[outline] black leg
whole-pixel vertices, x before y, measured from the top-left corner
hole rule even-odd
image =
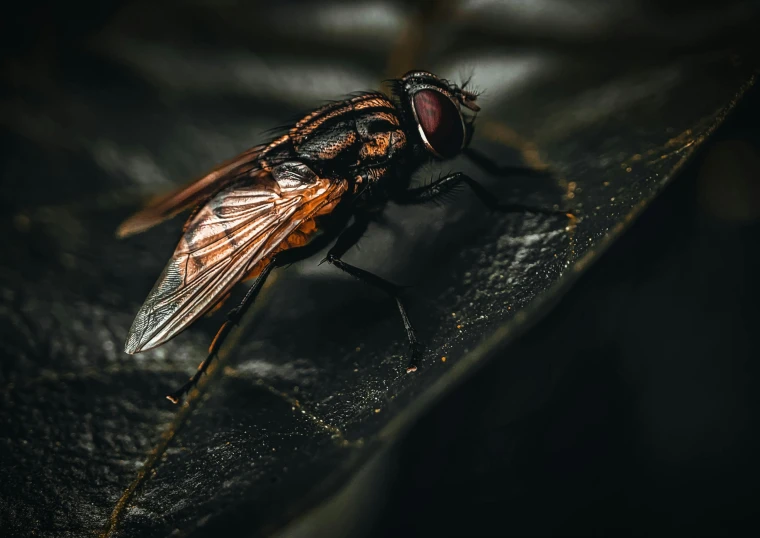
[[[356,245],[359,240],[363,236],[367,229],[369,224],[369,216],[363,213],[357,213],[354,217],[354,222],[342,231],[338,237],[333,247],[329,250],[327,256],[319,263],[329,262],[330,255],[337,259],[341,257],[351,248]]]
[[[226,320],[218,331],[209,348],[207,356],[199,366],[197,372],[191,377],[189,381],[178,390],[167,396],[170,401],[175,404],[196,385],[211,363],[217,357],[218,353],[232,329],[239,323],[255,300],[270,273],[274,268],[289,265],[312,256],[325,247],[334,239],[336,233],[325,233],[304,246],[294,248],[277,253],[257,277],[239,305],[228,312]]]
[[[539,170],[532,168],[521,166],[506,166],[500,165],[484,154],[472,148],[465,148],[462,153],[478,166],[486,172],[490,174],[505,177],[511,177],[518,175],[547,178],[553,177],[548,170]]]
[[[368,225],[368,219],[362,215],[357,215],[355,222],[341,234],[333,247],[321,263],[326,261],[341,270],[361,281],[385,292],[395,300],[402,319],[409,343],[411,356],[407,369],[407,373],[416,371],[424,350],[422,345],[418,341],[400,297],[401,287],[367,271],[344,262],[341,258],[349,248],[359,240],[366,230]]]
[[[442,177],[426,186],[406,190],[393,198],[394,201],[402,205],[419,204],[434,200],[449,193],[460,184],[465,183],[481,201],[490,209],[501,212],[530,212],[551,215],[561,215],[568,218],[572,218],[572,214],[568,211],[528,206],[521,204],[503,204],[498,201],[497,197],[470,177],[460,172],[456,172],[448,176]]]

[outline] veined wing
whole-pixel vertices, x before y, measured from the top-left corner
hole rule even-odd
[[[194,206],[204,201],[223,188],[231,183],[256,173],[258,168],[256,158],[266,146],[261,145],[252,148],[222,164],[203,177],[174,191],[160,197],[122,223],[117,231],[117,237],[125,237],[142,232],[174,216],[187,208]]]
[[[275,167],[271,173],[261,171],[251,180],[228,187],[217,194],[192,217],[172,257],[138,313],[128,334],[125,351],[132,354],[158,346],[178,334],[215,304],[258,263],[269,258],[277,251],[288,247],[288,237],[316,216],[331,211],[347,188],[347,181],[320,178],[304,164],[287,162]]]

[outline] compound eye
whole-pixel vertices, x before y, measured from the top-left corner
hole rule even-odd
[[[444,158],[454,157],[461,151],[464,141],[465,134],[461,114],[456,105],[445,95],[441,92],[429,89],[425,89],[414,94],[413,101],[417,121],[420,127],[425,141],[435,153]]]

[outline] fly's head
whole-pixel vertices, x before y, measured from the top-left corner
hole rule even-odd
[[[476,104],[477,94],[467,90],[426,71],[411,71],[396,82],[396,92],[419,134],[424,148],[435,157],[442,159],[452,158],[462,151],[469,143],[472,137],[474,116],[481,108]],[[462,110],[467,109],[473,113],[467,113]]]

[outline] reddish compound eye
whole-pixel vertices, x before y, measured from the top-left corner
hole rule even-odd
[[[424,138],[434,151],[444,158],[451,158],[460,152],[464,141],[464,129],[460,113],[455,104],[446,96],[442,93],[431,89],[426,89],[415,93],[413,97],[417,120],[424,134]]]

